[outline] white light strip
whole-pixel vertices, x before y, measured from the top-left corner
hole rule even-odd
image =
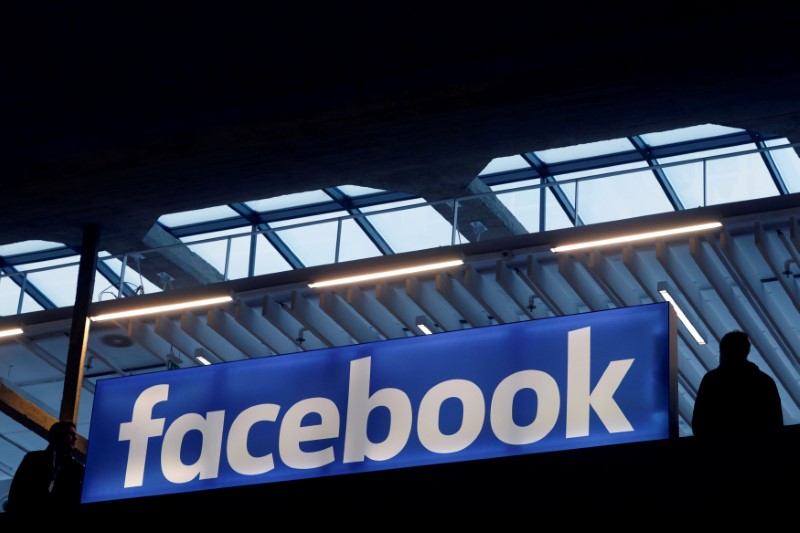
[[[4,330],[0,331],[0,337],[4,337],[16,335],[20,334],[24,331],[23,330],[19,328],[11,328],[13,329]]]
[[[663,289],[659,291],[663,298],[672,304],[676,312],[676,314],[698,344],[702,345],[706,344],[706,342],[699,333],[692,323],[688,319],[683,311],[677,303],[667,291]]]
[[[425,335],[430,335],[434,333],[423,323],[418,323],[417,326]]]
[[[642,240],[690,232],[698,231],[720,227],[722,224],[719,222],[711,222],[702,224],[636,234],[612,238],[560,246],[555,247],[550,249],[554,253],[568,251],[584,248],[600,246]]]
[[[425,335],[432,335],[434,332],[435,324],[425,315],[421,315],[416,317],[415,322],[416,327]]]
[[[197,360],[203,364],[204,365],[211,365],[211,362],[204,357],[202,356],[197,356]]]
[[[348,277],[340,278],[312,283],[308,285],[311,288],[323,287],[388,277],[398,275],[414,273],[460,265],[464,262],[459,259],[447,261],[427,264],[404,268]]]
[[[216,297],[173,304],[169,304],[138,309],[105,314],[89,317],[93,321],[100,321],[164,312],[220,303],[231,301],[233,297],[229,296]]]

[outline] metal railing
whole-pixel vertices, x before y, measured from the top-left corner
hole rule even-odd
[[[702,199],[694,208],[721,202],[709,201],[708,183],[713,177],[713,162],[720,160],[797,147],[800,142],[655,165],[648,165],[568,179],[558,179],[510,189],[476,194],[458,198],[389,208],[328,219],[187,242],[182,242],[151,249],[117,255],[101,255],[98,259],[98,271],[109,283],[95,283],[95,300],[127,297],[171,289],[169,273],[159,273],[158,283],[141,276],[141,262],[153,254],[170,257],[190,253],[213,267],[219,274],[217,282],[291,269],[289,264],[266,265],[260,260],[257,243],[258,237],[274,236],[287,242],[291,232],[312,228],[328,247],[331,255],[325,260],[304,266],[314,266],[381,255],[377,249],[370,249],[361,255],[342,257],[344,249],[349,245],[347,226],[360,219],[381,227],[382,219],[402,215],[407,230],[413,226],[413,221],[425,220],[425,212],[440,224],[417,229],[423,232],[425,239],[417,239],[418,248],[396,250],[397,253],[461,244],[466,240],[459,230],[459,216],[465,204],[476,201],[498,200],[518,220],[525,217],[511,211],[509,198],[528,193],[531,197],[523,203],[535,213],[534,222],[524,226],[527,234],[587,224],[582,215],[585,209],[581,200],[581,188],[598,180],[609,180],[630,174],[681,167],[698,167],[696,172]],[[77,284],[78,258],[73,262],[15,272],[0,273],[0,297],[9,302],[13,292],[17,292],[15,315],[33,310],[26,307],[26,295],[30,296],[32,291],[38,291],[41,297],[56,307],[69,306],[74,302],[51,301],[34,279],[57,272],[59,288],[67,291]],[[548,194],[568,200],[573,211],[559,227],[547,226],[547,203],[541,199]],[[203,248],[224,246],[224,253],[205,254]],[[608,220],[620,220],[628,217],[616,217]],[[6,315],[12,314],[7,304]]]

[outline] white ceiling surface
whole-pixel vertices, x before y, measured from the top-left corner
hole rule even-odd
[[[800,357],[800,291],[798,287],[800,244],[799,209],[723,221],[723,228],[702,233],[557,255],[546,249],[503,250],[467,259],[465,265],[440,272],[328,289],[308,289],[304,284],[248,291],[226,305],[169,315],[123,319],[113,324],[93,323],[90,334],[78,424],[80,434],[88,436],[94,386],[97,380],[138,373],[164,371],[170,350],[181,358],[182,367],[198,365],[193,356],[203,354],[215,363],[421,334],[413,322],[417,316],[426,315],[443,330],[477,327],[663,301],[657,289],[665,284],[709,343],[699,346],[683,326],[679,326],[679,387],[680,435],[688,435],[695,391],[704,372],[717,365],[717,341],[728,330],[741,327],[751,335],[754,344],[751,358],[779,382],[786,424],[800,423],[800,381],[797,376]],[[59,413],[68,343],[69,321],[45,323],[23,337],[2,339],[0,350],[3,383],[52,414]],[[25,451],[45,446],[43,440],[3,414],[0,418],[0,480],[10,478]]]

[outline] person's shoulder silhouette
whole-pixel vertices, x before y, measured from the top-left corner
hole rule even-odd
[[[46,517],[49,511],[74,510],[79,507],[85,466],[74,454],[77,437],[76,426],[72,421],[57,421],[49,428],[47,449],[29,451],[24,456],[16,471],[9,488],[6,512],[16,516]]]
[[[780,396],[774,379],[747,358],[750,352],[751,344],[747,334],[741,331],[735,330],[725,334],[720,342],[719,351],[720,360],[718,367],[708,371],[702,379],[696,396],[692,420],[692,432],[697,437],[760,433],[776,431],[783,426],[783,416]]]

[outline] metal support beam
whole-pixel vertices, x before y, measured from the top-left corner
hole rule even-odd
[[[407,330],[402,323],[402,321],[392,314],[382,303],[377,300],[377,288],[374,294],[362,290],[354,285],[350,285],[347,290],[347,302],[358,312],[381,334],[387,339],[402,338],[406,336]]]
[[[90,224],[84,227],[75,301],[70,332],[68,352],[60,414],[61,420],[70,420],[77,424],[81,388],[84,370],[84,363],[89,331],[89,307],[92,301],[99,242],[99,226]]]
[[[51,415],[34,403],[23,397],[11,388],[0,382],[0,410],[11,418],[42,438],[47,439],[49,429],[57,420]],[[85,456],[87,449],[87,441],[85,437],[79,435],[76,445],[76,450]]]
[[[253,336],[249,335],[245,327],[237,321],[232,315],[221,309],[217,308],[213,308],[208,311],[207,320],[208,326],[238,349],[243,355],[249,358],[268,356],[274,355],[274,352],[265,344]]]
[[[382,340],[385,338],[348,302],[341,296],[333,291],[324,291],[320,293],[319,308],[324,311],[345,331],[359,343],[372,342]]]
[[[293,341],[294,337],[289,336],[265,317],[245,303],[239,302],[235,302],[233,309],[233,317],[248,331],[269,350],[277,354],[286,354],[301,351],[301,348]],[[280,305],[272,299],[273,305],[280,307]]]
[[[263,300],[262,311],[262,316],[296,344],[301,350],[310,350],[324,348],[328,347],[324,340],[320,339],[315,332],[309,330],[307,326],[301,322],[289,311],[280,303],[269,296],[265,296]]]

